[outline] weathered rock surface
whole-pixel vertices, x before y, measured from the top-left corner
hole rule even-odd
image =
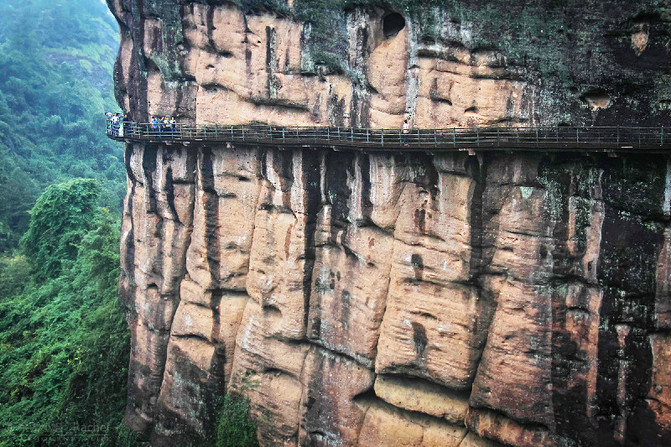
[[[670,340],[667,333],[669,202],[671,172],[664,156],[614,158],[578,155],[484,155],[479,158],[460,153],[429,156],[373,155],[247,147],[188,148],[128,146],[129,191],[124,219],[122,292],[133,333],[128,420],[134,428],[152,435],[158,446],[186,442],[208,431],[214,399],[229,389],[248,395],[263,445],[487,445],[492,441],[508,445],[665,445],[671,430]],[[638,198],[647,197],[647,209],[640,206]]]
[[[283,0],[272,1],[107,0],[121,26],[121,46],[115,72],[118,101],[136,121],[147,121],[154,115],[173,115],[183,122],[239,124],[257,122],[286,125],[364,126],[398,128],[407,114],[416,126],[426,128],[484,125],[542,125],[573,124],[628,125],[631,121],[650,125],[668,123],[671,100],[671,7],[662,2],[613,0],[587,3],[577,0],[520,2],[516,0],[459,2],[417,2],[413,0],[395,0],[367,6],[348,0],[334,4],[305,0],[282,6]]]
[[[196,445],[211,430],[216,400],[228,390],[248,395],[262,445],[385,446],[663,446],[671,444],[671,164],[667,155],[609,157],[605,154],[481,153],[359,153],[238,145],[127,144],[128,193],[123,214],[121,294],[132,332],[127,423],[159,445]],[[232,2],[108,0],[123,34],[115,78],[119,102],[140,122],[153,115],[174,115],[183,122],[398,127],[408,112],[419,127],[540,124],[669,124],[670,9],[650,2],[589,2],[583,11],[573,2],[537,2],[474,2],[458,11],[449,3],[389,24],[391,6],[352,7],[333,16],[332,51],[325,48],[317,26],[269,9],[243,10]],[[487,8],[509,8],[510,26],[503,29],[484,13]]]

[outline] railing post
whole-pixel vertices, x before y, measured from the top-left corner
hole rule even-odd
[[[245,139],[245,130],[244,125],[243,127],[241,127],[242,140],[244,143]]]
[[[384,129],[381,129],[381,145],[383,148],[384,144]]]
[[[434,127],[434,146],[438,145],[437,144],[437,131]]]
[[[579,146],[579,128],[576,128],[576,145]]]
[[[327,141],[330,141],[330,127],[327,127]]]
[[[452,131],[453,139],[453,146],[457,147],[456,146],[456,129],[457,128],[453,127],[453,133]]]
[[[477,147],[480,147],[479,132],[479,127],[476,127],[476,143]]]
[[[536,145],[538,148],[539,144],[539,132],[537,128],[536,130]]]
[[[641,129],[639,126],[638,130],[638,134],[639,146],[640,148],[641,142]]]
[[[366,131],[366,141],[369,142],[370,142],[370,129],[367,128]]]
[[[350,140],[351,142],[355,141],[353,139],[353,129],[354,128],[350,127]]]
[[[286,128],[282,127],[282,140],[285,141],[285,129]]]
[[[616,129],[616,134],[617,144],[619,147],[620,141],[620,133],[619,124]]]

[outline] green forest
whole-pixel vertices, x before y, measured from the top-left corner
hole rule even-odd
[[[125,187],[122,145],[108,140],[104,134],[104,111],[118,109],[113,97],[112,70],[118,44],[118,26],[103,2],[87,0],[0,0],[0,446],[138,445],[135,435],[127,431],[122,424],[126,398],[126,377],[131,337],[117,296],[120,214]]]
[[[0,446],[129,446],[150,445],[123,425],[131,337],[117,293],[119,273],[120,219],[126,185],[123,158],[124,146],[105,137],[105,111],[119,111],[113,93],[112,72],[118,46],[118,26],[103,0],[0,0]],[[248,403],[224,396],[221,403],[219,416],[208,445],[227,446],[255,445],[254,426],[248,419]]]
[[[103,2],[87,0],[53,1],[44,0],[0,0],[0,180],[0,250],[16,249],[20,237],[28,227],[29,211],[46,186],[76,177],[98,179],[102,189],[100,203],[115,213],[120,210],[125,187],[122,146],[104,137],[104,110],[117,109],[113,95],[112,70],[118,44],[118,26]]]

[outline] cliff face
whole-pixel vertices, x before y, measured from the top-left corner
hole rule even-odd
[[[209,431],[215,399],[229,389],[249,396],[263,445],[434,445],[438,446],[667,445],[671,442],[671,299],[668,291],[671,254],[671,168],[667,157],[504,153],[372,154],[237,145],[126,145],[128,188],[123,222],[121,296],[127,307],[132,339],[127,420],[133,428],[151,435],[157,445],[184,445]],[[109,4],[121,23],[122,41],[116,73],[117,96],[136,120],[163,113],[198,123],[348,124],[397,127],[409,110],[420,127],[503,123],[610,122],[632,115],[645,125],[668,121],[662,80],[669,76],[668,10],[654,5],[593,5],[565,29],[584,46],[558,48],[563,62],[552,72],[543,70],[543,54],[529,53],[535,63],[521,66],[517,31],[500,35],[500,46],[482,47],[492,31],[463,17],[481,17],[464,9],[457,18],[447,6],[430,10],[434,21],[407,16],[402,20],[380,7],[346,9],[334,15],[333,48],[324,45],[316,25],[306,25],[284,12],[247,13],[229,2],[116,1]],[[590,45],[595,70],[570,71],[584,63]],[[615,87],[632,79],[641,82],[626,92]],[[607,70],[601,64],[603,55],[618,55]],[[542,36],[529,35],[531,43],[547,44]],[[558,10],[570,15],[571,2]],[[346,59],[329,60],[341,50]]]
[[[564,0],[527,2],[477,0],[472,2],[399,0],[362,7],[353,1],[323,2],[316,0],[293,0],[293,9],[278,0],[243,0],[243,10],[231,1],[107,0],[120,23],[122,41],[115,72],[118,101],[138,121],[146,121],[153,115],[171,114],[186,122],[235,124],[256,121],[290,125],[344,125],[399,128],[405,114],[412,115],[416,126],[430,128],[472,125],[532,125],[581,124],[620,125],[644,122],[648,125],[671,124],[671,8],[666,2],[651,0],[641,2]]]
[[[127,305],[133,336],[128,420],[137,429],[153,433],[157,440],[179,444],[174,435],[202,433],[207,429],[212,401],[227,388],[248,394],[264,445],[390,445],[489,445],[479,437],[519,446],[595,444],[663,445],[669,441],[671,349],[668,279],[671,237],[670,218],[671,176],[666,157],[627,158],[503,155],[487,155],[479,159],[462,154],[432,156],[374,155],[237,147],[189,148],[128,146],[129,191],[123,225],[121,293]]]

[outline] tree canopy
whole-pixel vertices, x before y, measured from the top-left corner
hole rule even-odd
[[[123,166],[123,146],[104,137],[104,110],[117,108],[113,95],[112,72],[118,41],[118,27],[103,2],[87,0],[54,1],[50,0],[5,0],[0,3],[0,252],[15,248],[22,233],[26,231],[29,219],[27,212],[43,189],[48,185],[76,177],[96,178],[101,185],[100,203],[116,213],[120,208],[125,186]]]
[[[100,188],[94,180],[74,179],[64,183],[50,186],[39,198],[31,213],[30,228],[23,239],[23,254],[12,258],[5,258],[0,265],[0,440],[0,446],[43,445],[134,445],[135,439],[121,424],[125,407],[127,370],[131,337],[116,292],[119,273],[119,221],[109,211],[96,205]]]

